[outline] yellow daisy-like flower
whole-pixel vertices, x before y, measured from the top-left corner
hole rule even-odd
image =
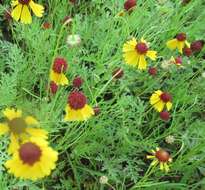
[[[50,147],[49,147],[47,142],[41,139],[37,138],[31,138],[31,139],[22,143],[19,147],[14,153],[11,159],[6,162],[5,165],[8,170],[8,172],[12,174],[16,177],[18,177],[22,179],[27,179],[36,180],[44,177],[50,175],[52,169],[53,170],[56,166],[56,162],[58,158],[58,153],[55,151]]]
[[[10,144],[8,149],[8,153],[11,154],[19,148],[19,144],[23,141],[30,138],[31,137],[38,137],[42,139],[47,139],[47,131],[41,129],[30,127],[28,126],[38,126],[39,123],[38,122],[35,118],[31,116],[23,117],[22,115],[22,111],[20,110],[18,110],[6,108],[3,112],[3,114],[6,118],[6,120],[4,123],[0,123],[0,135],[3,135],[9,133],[10,135]]]
[[[65,109],[66,113],[64,120],[67,121],[83,121],[89,119],[93,114],[94,116],[94,110],[86,103],[87,101],[85,96],[82,92],[78,92],[76,91],[71,93],[68,98],[68,104]]]
[[[163,171],[168,172],[169,170],[169,165],[168,165],[171,161],[172,163],[172,159],[170,155],[167,151],[163,150],[164,149],[157,148],[156,151],[152,150],[152,154],[154,155],[149,155],[148,154],[147,159],[153,159],[152,164],[151,162],[151,166],[155,166],[159,164],[160,164],[160,169]]]
[[[31,7],[31,9],[37,17],[42,17],[44,12],[44,7],[41,5],[34,3],[34,1],[32,0],[13,0],[12,3],[12,9],[13,9],[11,13],[12,18],[13,18],[17,21],[21,20],[20,21],[25,24],[29,24],[32,23],[32,18],[29,10]]]
[[[145,70],[147,67],[147,63],[145,58],[146,56],[153,60],[156,60],[157,56],[157,53],[158,52],[149,50],[149,48],[147,42],[143,39],[141,39],[138,43],[134,37],[133,39],[125,43],[123,47],[123,56],[125,60],[126,64],[128,64],[139,69],[140,70]]]
[[[158,90],[154,92],[150,98],[150,104],[159,112],[160,112],[166,107],[169,112],[170,108],[171,110],[172,104],[171,102],[172,98],[170,94],[166,92],[162,92],[161,90]]]
[[[177,49],[178,49],[178,50],[182,55],[184,47],[186,46],[186,47],[190,48],[190,44],[189,43],[186,39],[187,38],[185,33],[180,33],[175,36],[177,37],[173,39],[168,41],[166,44],[168,48],[172,50]]]
[[[50,73],[50,80],[53,81],[58,85],[63,85],[61,86],[68,85],[69,82],[68,81],[67,76],[66,78],[65,74],[61,73],[56,73],[55,71],[51,70]]]

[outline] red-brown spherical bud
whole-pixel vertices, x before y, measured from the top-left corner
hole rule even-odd
[[[172,98],[170,94],[166,92],[165,92],[161,94],[160,99],[164,102],[166,103],[172,100]]]
[[[56,93],[58,89],[58,85],[53,81],[51,81],[50,84],[50,90],[52,94],[56,94]]]
[[[157,151],[156,150],[155,156],[159,161],[160,162],[168,162],[170,159],[170,154],[166,151],[161,149]]]
[[[61,73],[66,71],[68,66],[66,60],[63,58],[56,58],[54,61],[53,67],[53,71],[55,71],[57,73]]]
[[[124,8],[126,11],[130,11],[129,10],[134,8],[136,5],[136,0],[127,0],[124,4]]]
[[[163,112],[160,112],[160,118],[165,121],[168,121],[170,119],[170,115],[169,112],[165,111],[161,111]]]
[[[138,53],[141,54],[146,54],[149,48],[148,47],[146,43],[141,42],[137,44],[135,48]]]
[[[200,52],[202,49],[204,45],[204,41],[202,40],[198,40],[191,43],[191,50],[194,52]]]
[[[148,72],[151,76],[155,76],[157,73],[157,68],[154,67],[150,67],[148,71]]]
[[[34,163],[39,161],[41,156],[41,150],[36,144],[29,142],[25,143],[20,146],[19,152],[19,156],[21,160],[22,160],[24,164],[27,164],[32,166]]]
[[[176,35],[176,39],[179,41],[185,41],[186,39],[186,34],[184,33],[180,33]]]
[[[19,3],[24,5],[28,5],[30,1],[31,0],[18,0]]]
[[[78,88],[80,88],[82,85],[84,81],[83,80],[80,76],[76,77],[75,77],[73,81],[73,87]]]
[[[87,102],[87,100],[85,96],[82,92],[80,92],[74,91],[76,92],[71,92],[69,96],[68,97],[68,103],[71,108],[76,110],[78,109],[82,109],[85,105]]]
[[[182,62],[182,57],[179,56],[175,58],[175,62],[176,64],[180,64],[181,66]]]
[[[114,70],[112,74],[112,75],[115,79],[119,79],[123,77],[124,73],[124,71],[120,68],[118,68]]]
[[[48,22],[44,22],[42,26],[43,29],[50,29],[52,25],[50,25],[52,24]]]
[[[191,48],[185,47],[183,50],[183,54],[187,56],[188,57],[190,57],[192,55],[192,51]]]

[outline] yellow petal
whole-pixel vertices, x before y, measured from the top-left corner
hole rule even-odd
[[[168,172],[169,171],[169,167],[167,163],[164,163],[164,168],[165,172]]]
[[[151,166],[154,166],[158,164],[158,160],[156,159],[152,161]]]
[[[157,56],[157,52],[155,51],[148,51],[146,55],[151,59],[154,60],[156,60]]]
[[[160,170],[164,170],[164,166],[163,162],[160,162]]]
[[[168,112],[172,107],[172,103],[171,102],[167,102],[166,105]]]
[[[34,3],[33,0],[31,0],[29,4],[29,5],[34,13],[37,17],[42,17],[44,12],[44,7],[41,5]]]
[[[8,133],[9,129],[9,128],[6,124],[0,123],[0,135],[4,135],[4,134]]]
[[[135,52],[137,51],[132,51],[124,53],[123,58],[124,56],[125,62],[125,63],[133,66],[137,66],[138,65],[139,55]]]
[[[48,137],[48,132],[42,129],[40,129],[28,127],[26,130],[26,132],[30,134],[32,137],[36,137],[44,139],[47,139]]]
[[[18,0],[14,0],[14,2],[13,0],[11,4],[12,6],[13,7],[14,7],[19,4]]]
[[[160,101],[160,96],[157,94],[156,93],[152,94],[152,96],[150,98],[150,104],[153,105]]]
[[[12,11],[11,14],[12,18],[17,21],[19,20],[21,15],[22,9],[22,4],[18,4]]]
[[[29,10],[27,5],[24,5],[22,11],[21,18],[21,22],[24,24],[30,24],[32,22],[32,18]]]
[[[171,39],[173,40],[169,40],[166,44],[169,49],[173,49],[172,50],[177,48],[178,40],[176,39]]]
[[[164,102],[160,100],[160,101],[153,105],[154,108],[159,112],[161,112],[163,109],[165,105],[165,103]]]
[[[190,43],[187,41],[185,41],[185,45],[189,48],[190,48]]]
[[[11,132],[10,138],[10,142],[9,146],[8,151],[9,154],[13,154],[19,147],[19,143],[17,137],[12,133]]]
[[[139,59],[138,68],[140,70],[145,70],[147,66],[147,61],[146,63],[145,56],[144,55],[140,55]]]
[[[68,85],[68,80],[66,76],[62,73],[61,74],[57,73],[52,70],[50,72],[50,80],[53,81],[58,85]]]
[[[146,158],[149,159],[154,159],[156,157],[152,155],[147,155]]]
[[[185,46],[185,42],[183,41],[181,41],[177,43],[177,47],[180,53],[182,54],[183,53],[183,49]]]
[[[20,110],[15,110],[14,108],[8,109],[10,108],[6,108],[3,112],[3,115],[9,120],[11,120],[15,118],[20,118],[22,115],[22,111]]]
[[[135,48],[137,44],[137,42],[135,38],[132,38],[132,40],[130,40],[123,45],[123,52],[135,51]]]
[[[27,116],[25,119],[25,121],[27,124],[28,125],[38,125],[39,123],[35,118],[31,116]]]

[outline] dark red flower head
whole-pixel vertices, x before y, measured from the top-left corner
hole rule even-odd
[[[182,57],[179,56],[175,58],[175,62],[176,64],[180,64],[181,66],[182,62]]]
[[[157,68],[155,67],[150,67],[148,71],[148,72],[151,76],[155,76],[157,73]]]
[[[73,87],[78,88],[80,88],[82,85],[84,81],[83,80],[80,76],[76,77],[75,77],[73,81]]]
[[[157,151],[156,150],[155,156],[158,160],[160,162],[168,162],[170,159],[170,154],[166,151],[162,149],[161,149]]]
[[[82,92],[80,92],[74,91],[76,92],[71,92],[69,96],[68,97],[68,103],[71,108],[76,110],[81,109],[84,107],[87,102],[87,100],[85,96]]]
[[[124,4],[124,8],[126,11],[130,11],[129,10],[134,8],[136,5],[136,0],[127,0]]]
[[[32,166],[34,163],[39,161],[42,153],[40,148],[35,144],[30,142],[26,142],[28,143],[25,143],[20,146],[19,153],[20,158],[23,162],[24,163]]]
[[[168,121],[170,119],[170,115],[169,112],[165,111],[161,111],[163,112],[160,112],[160,118],[165,121]]]
[[[180,33],[176,35],[176,39],[179,41],[185,41],[186,39],[186,34],[184,33]]]
[[[119,79],[123,77],[124,73],[124,71],[120,68],[118,68],[114,70],[112,74],[112,75],[115,79]]]
[[[202,40],[198,40],[191,43],[191,48],[192,52],[200,52],[202,49],[204,45],[204,41]]]
[[[50,84],[50,90],[52,94],[56,94],[56,93],[58,89],[58,85],[53,81],[51,81]]]
[[[59,58],[59,57],[55,59],[54,62],[53,67],[53,71],[55,71],[57,73],[61,73],[66,71],[68,66],[66,60],[63,58]]]
[[[166,103],[172,100],[172,98],[170,94],[166,92],[163,92],[160,97],[163,102]]]
[[[30,1],[31,0],[18,0],[19,3],[24,5],[28,5]]]
[[[188,57],[190,57],[192,55],[192,51],[191,48],[185,47],[183,50],[183,54],[187,56]]]
[[[146,54],[149,48],[148,47],[146,43],[141,42],[137,44],[135,48],[138,53],[141,54]]]
[[[42,26],[44,30],[45,29],[50,29],[51,27],[51,23],[47,22],[44,22]]]

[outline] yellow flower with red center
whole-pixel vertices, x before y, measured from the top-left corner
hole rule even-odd
[[[68,97],[68,103],[65,109],[66,113],[64,120],[67,121],[83,121],[88,119],[92,116],[94,115],[94,110],[87,104],[87,100],[84,94],[81,92],[74,91],[73,93],[72,91]]]
[[[168,172],[169,170],[169,165],[168,165],[171,161],[172,163],[172,159],[170,155],[167,151],[163,150],[164,149],[157,148],[156,151],[152,150],[152,154],[154,155],[149,155],[148,154],[147,159],[153,159],[152,164],[151,162],[151,166],[155,166],[159,164],[160,165],[160,169],[163,171]]]
[[[22,179],[27,179],[36,180],[44,177],[50,175],[52,169],[53,170],[56,166],[56,162],[58,158],[58,153],[55,151],[50,147],[49,147],[47,142],[41,139],[37,138],[31,138],[30,140],[26,141],[25,141],[20,145],[18,149],[16,149],[11,159],[6,162],[5,165],[8,170],[8,172],[12,174],[16,177],[18,177]]]
[[[149,50],[148,43],[143,39],[141,39],[138,43],[134,37],[133,39],[126,42],[123,47],[123,56],[125,60],[126,64],[128,64],[139,69],[140,70],[145,70],[147,67],[147,63],[145,58],[146,56],[153,60],[156,60],[157,56],[157,53],[158,52]]]
[[[12,3],[12,9],[13,9],[11,13],[12,18],[13,18],[17,21],[21,20],[20,21],[25,24],[29,24],[32,23],[32,18],[29,10],[31,7],[31,9],[37,17],[42,17],[44,12],[44,7],[41,5],[34,3],[34,1],[32,0],[13,0]]]
[[[179,67],[183,67],[182,62],[183,62],[182,57],[179,56],[175,58],[173,57],[172,56],[170,61]]]
[[[52,81],[57,85],[66,85],[68,84],[68,80],[64,73],[67,69],[68,65],[66,60],[63,58],[57,57],[54,61],[52,68],[50,72],[50,81]]]
[[[39,124],[37,120],[33,117],[31,116],[23,117],[22,112],[21,110],[10,109],[8,108],[3,111],[3,115],[6,117],[6,121],[2,123],[0,123],[0,135],[3,135],[9,133],[10,137],[10,144],[8,150],[9,154],[11,154],[19,148],[20,143],[31,137],[37,137],[43,139],[47,139],[47,131],[46,131],[42,129],[31,127],[29,126],[38,126]]]
[[[176,35],[176,38],[175,38],[171,40],[170,40],[166,43],[168,48],[172,50],[177,49],[178,49],[178,50],[182,55],[184,47],[186,47],[190,48],[190,44],[189,43],[186,39],[187,38],[185,33],[180,33]]]
[[[166,92],[162,92],[161,90],[158,90],[154,92],[150,98],[150,104],[159,112],[160,112],[166,107],[168,111],[170,110],[172,106],[172,101],[171,103],[172,98],[170,94]]]

